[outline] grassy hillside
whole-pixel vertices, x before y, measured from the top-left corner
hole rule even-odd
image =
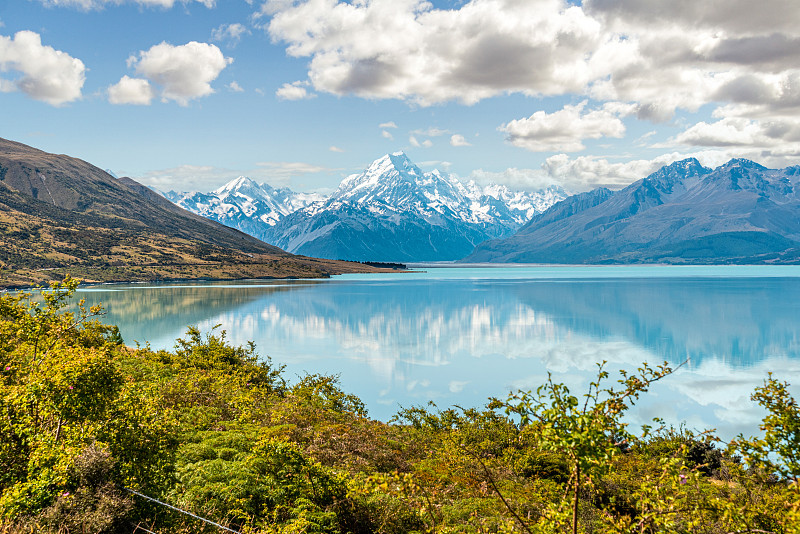
[[[321,277],[344,272],[368,272],[378,270],[367,266],[294,256],[245,234],[183,210],[131,179],[118,179],[83,161],[66,156],[50,154],[0,138],[0,287],[24,286],[61,279],[67,274],[94,282],[197,278]]]

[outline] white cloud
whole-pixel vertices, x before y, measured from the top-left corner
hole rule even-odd
[[[658,147],[671,144],[681,145],[723,147],[732,146],[763,146],[768,143],[772,145],[783,142],[779,139],[770,139],[766,136],[762,127],[757,121],[739,118],[727,118],[713,123],[699,122],[673,138],[667,143]]]
[[[424,139],[426,140],[421,141],[414,136],[409,134],[408,138],[408,142],[412,144],[410,145],[417,148],[429,148],[433,146],[433,142],[429,139]]]
[[[608,103],[602,108],[583,113],[587,100],[577,105],[567,105],[562,109],[550,114],[543,111],[537,111],[529,117],[515,120],[500,126],[499,130],[506,133],[506,140],[515,146],[538,152],[562,151],[567,152],[581,151],[586,147],[581,142],[585,139],[598,139],[604,137],[622,138],[626,129],[618,115],[627,114],[633,109],[629,106],[622,106],[616,103]]]
[[[391,133],[386,130],[382,130],[381,135],[382,137],[386,139],[393,140],[393,137]]]
[[[430,139],[426,139],[422,141],[419,141],[416,136],[410,134],[409,138],[409,142],[413,147],[422,148],[420,147],[428,148],[432,147],[433,143]]]
[[[437,137],[451,133],[447,130],[436,127],[430,127],[424,130],[420,129],[414,130],[410,133],[418,135],[429,137]]]
[[[482,169],[473,170],[468,178],[482,185],[495,184],[502,184],[512,189],[517,190],[535,191],[546,188],[551,185],[563,183],[556,180],[540,169],[530,169],[508,168],[502,171],[486,171]]]
[[[800,158],[800,121],[794,118],[783,118],[763,121],[734,117],[728,117],[709,123],[703,121],[693,125],[667,141],[652,146],[659,148],[682,146],[717,148],[733,157],[744,157],[772,167],[779,168],[796,164]]]
[[[566,154],[558,154],[548,157],[539,169],[508,168],[502,171],[487,171],[479,169],[472,172],[470,178],[479,183],[500,183],[510,187],[525,190],[538,190],[554,184],[560,185],[569,191],[585,191],[600,187],[619,189],[647,176],[665,165],[694,156],[705,166],[714,168],[739,155],[738,153],[721,150],[703,150],[689,153],[673,152],[664,154],[652,159],[638,159],[616,162],[605,157],[595,156],[581,156],[572,158]],[[745,155],[768,166],[780,160],[759,158],[757,153]]]
[[[343,1],[266,2],[260,14],[272,17],[266,27],[274,40],[286,42],[289,55],[310,58],[309,79],[317,90],[338,94],[352,94],[369,98],[397,98],[424,105],[454,100],[470,104],[485,98],[511,91],[535,95],[560,93],[566,90],[580,90],[588,81],[585,57],[595,49],[602,38],[600,25],[576,7],[568,7],[560,0],[542,0],[523,2],[516,0],[474,0],[457,9],[448,10],[434,9],[426,0],[344,2]]]
[[[565,0],[470,0],[439,9],[427,0],[265,0],[254,18],[276,42],[284,43],[290,56],[309,58],[308,81],[317,91],[375,99],[397,99],[424,106],[450,101],[472,104],[486,98],[514,93],[536,96],[567,96],[632,105],[638,119],[659,122],[669,121],[678,110],[698,111],[702,106],[736,106],[736,114],[748,119],[786,117],[800,112],[800,12],[794,0],[732,0],[725,2],[686,0],[586,0],[581,3]],[[533,150],[581,150],[583,139],[618,136],[623,129],[619,118],[609,117],[610,125],[586,124],[594,116],[580,116],[580,125],[562,139],[547,129],[559,116],[523,119],[508,124],[522,129],[508,133],[512,142]]]
[[[608,19],[610,23],[623,26],[638,25],[648,28],[669,25],[679,25],[689,29],[706,28],[716,28],[734,34],[740,33],[794,31],[800,24],[800,15],[795,0],[762,0],[756,3],[749,0],[727,0],[723,2],[699,2],[695,0],[676,0],[666,3],[660,0],[585,0],[584,5],[589,14],[600,16]]]
[[[258,182],[266,182],[274,186],[289,186],[291,178],[339,170],[301,162],[258,162],[255,168],[247,169],[232,169],[209,166],[188,164],[166,169],[153,170],[134,178],[139,182],[165,191],[171,189],[181,191],[210,191],[229,181],[236,176],[247,176]]]
[[[663,155],[651,160],[631,160],[623,162],[611,162],[606,158],[591,156],[582,156],[572,159],[565,154],[559,154],[548,157],[542,165],[541,170],[554,181],[572,190],[584,191],[598,187],[620,188],[645,177],[663,166],[688,157],[682,154],[673,153]]]
[[[462,147],[471,146],[471,143],[468,142],[463,135],[459,134],[453,134],[450,139],[450,144],[455,147]]]
[[[343,149],[333,145],[329,147],[329,151],[337,153],[343,153],[344,151]]]
[[[186,164],[166,169],[153,170],[133,178],[145,185],[157,188],[164,191],[170,190],[183,191],[209,191],[230,180],[232,176],[236,176],[244,174],[234,170],[208,166]]]
[[[108,87],[108,97],[110,103],[120,105],[120,104],[149,105],[155,96],[155,94],[148,80],[139,78],[131,78],[126,75],[116,84]]]
[[[232,92],[244,92],[244,89],[235,81],[233,81],[227,85],[225,86]]]
[[[137,4],[143,7],[151,7],[167,9],[171,8],[177,3],[184,4],[199,3],[208,8],[214,8],[216,3],[215,0],[115,0],[40,0],[40,2],[46,6],[55,7],[68,7],[86,10],[101,9],[107,6],[119,5],[127,3]]]
[[[329,172],[335,170],[327,167],[301,162],[259,162],[255,164],[264,172],[281,179],[286,178],[324,172]]]
[[[164,102],[172,100],[183,106],[188,105],[190,101],[214,93],[211,82],[215,80],[224,68],[234,60],[225,58],[219,48],[214,45],[192,41],[184,45],[176,46],[163,42],[139,53],[138,58],[134,55],[128,59],[128,64],[140,75],[161,87],[161,98]]]
[[[231,24],[223,24],[212,31],[212,40],[219,42],[227,42],[234,46],[240,41],[242,36],[252,33],[245,26],[239,23],[235,23]]]
[[[394,129],[398,128],[397,124],[392,121],[388,121],[390,122],[381,123],[378,127],[382,129],[392,128]]]
[[[74,58],[64,52],[42,44],[40,35],[31,31],[19,31],[12,37],[0,36],[0,74],[10,73],[18,75],[10,78],[0,77],[0,91],[5,92],[20,91],[32,98],[56,106],[71,102],[81,98],[81,92],[85,79],[86,68],[81,60]]]
[[[299,81],[290,84],[288,83],[283,84],[275,93],[278,98],[282,100],[291,100],[289,101],[307,99],[315,97],[316,95],[307,91],[306,86],[309,85],[305,82]]]

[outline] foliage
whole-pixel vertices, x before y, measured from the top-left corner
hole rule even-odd
[[[289,384],[281,367],[258,355],[253,345],[231,347],[223,330],[190,327],[171,352],[123,346],[118,329],[97,322],[102,310],[69,305],[77,283],[68,279],[37,296],[26,293],[0,295],[0,532],[130,532],[138,526],[160,533],[220,532],[216,526],[130,493],[130,489],[244,534],[332,533],[343,534],[566,532],[798,533],[798,407],[785,385],[770,378],[752,397],[767,410],[761,438],[740,438],[724,449],[710,433],[694,434],[683,429],[663,428],[636,436],[627,428],[624,413],[651,384],[671,373],[667,365],[622,375],[613,387],[607,386],[608,374],[602,366],[581,397],[549,379],[539,390],[513,393],[505,400],[492,399],[484,408],[438,408],[432,405],[402,409],[389,424],[370,419],[362,400],[342,390],[337,377],[308,374]]]
[[[761,427],[763,437],[745,439],[742,435],[732,445],[739,448],[748,464],[754,468],[769,473],[775,473],[789,482],[789,488],[792,495],[791,502],[787,503],[786,519],[782,523],[790,526],[786,532],[800,532],[800,407],[788,390],[789,384],[775,379],[770,374],[763,386],[756,389],[751,398],[769,413],[764,417]]]
[[[535,394],[528,392],[512,393],[506,403],[497,403],[498,407],[505,407],[506,414],[518,416],[523,427],[535,421],[540,445],[544,450],[565,454],[569,469],[568,492],[560,503],[546,514],[546,519],[553,522],[554,527],[566,530],[567,526],[565,519],[570,516],[571,531],[577,534],[578,528],[580,493],[584,482],[593,486],[611,469],[614,459],[628,444],[633,437],[628,432],[622,417],[624,413],[652,383],[671,373],[672,369],[665,364],[653,370],[645,364],[635,375],[629,375],[623,370],[617,390],[613,387],[601,388],[603,381],[609,377],[603,363],[598,365],[598,376],[596,381],[590,383],[583,401],[571,394],[564,384],[554,383],[549,375],[547,383],[539,387]],[[570,514],[564,505],[569,503],[571,510]]]

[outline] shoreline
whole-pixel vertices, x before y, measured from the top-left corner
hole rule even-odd
[[[58,282],[69,276],[80,281],[80,285],[121,284],[194,281],[207,282],[223,281],[327,279],[334,275],[345,274],[407,272],[396,268],[381,267],[364,263],[297,256],[267,256],[261,261],[253,261],[230,263],[219,262],[202,264],[142,265],[89,267],[79,266],[34,269],[0,270],[0,292],[40,289],[46,289],[51,282]]]

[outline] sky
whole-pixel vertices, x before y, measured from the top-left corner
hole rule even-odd
[[[436,169],[483,184],[496,182],[514,189],[536,190],[556,183],[571,191],[622,187],[674,161],[694,156],[710,168],[742,156],[775,169],[800,164],[800,4],[795,0],[433,0],[0,0],[0,136],[50,152],[67,154],[162,190],[209,191],[242,174],[275,187],[326,193],[382,155],[401,150],[426,171]]]

